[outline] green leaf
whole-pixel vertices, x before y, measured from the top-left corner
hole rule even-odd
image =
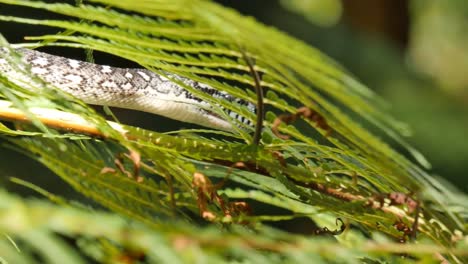
[[[383,112],[380,98],[352,77],[345,69],[313,47],[210,1],[155,0],[151,1],[90,1],[77,6],[36,1],[0,0],[2,4],[25,6],[64,15],[61,19],[35,19],[0,13],[0,20],[31,25],[55,27],[66,31],[58,34],[29,37],[33,42],[14,45],[2,44],[5,48],[48,46],[96,50],[129,60],[156,72],[167,71],[199,81],[253,103],[257,102],[254,80],[243,54],[255,61],[254,69],[262,76],[261,85],[266,92],[265,103],[268,108],[260,145],[251,145],[253,127],[228,133],[204,129],[173,131],[167,134],[119,124],[119,130],[86,105],[34,77],[15,55],[0,57],[13,63],[25,81],[20,82],[0,71],[0,114],[13,110],[24,114],[34,123],[25,125],[23,119],[11,118],[0,124],[0,137],[8,148],[17,150],[42,163],[78,191],[118,215],[139,223],[148,234],[139,234],[129,243],[142,251],[148,262],[243,261],[273,262],[339,259],[351,263],[363,258],[374,261],[394,260],[393,253],[411,253],[433,261],[434,249],[444,253],[449,260],[460,263],[465,256],[449,248],[466,237],[466,207],[461,206],[466,197],[462,195],[445,199],[449,192],[417,165],[410,161],[371,131],[379,130],[414,154],[424,164],[422,156],[403,141],[401,124]],[[345,237],[334,240],[285,233],[269,227],[268,223],[307,217],[319,227],[317,233],[334,230],[338,216],[348,223],[347,234],[363,243],[350,243]],[[47,121],[34,114],[37,109],[53,110],[60,114],[78,115],[84,124],[97,130],[100,136],[84,135],[47,126]],[[113,243],[82,241],[90,247],[83,251],[101,261],[112,261],[117,253],[131,255],[114,231],[122,227],[117,227],[102,236]],[[183,87],[210,104],[240,112],[254,123],[256,117],[245,108],[207,95],[191,87]],[[417,242],[426,246],[390,244],[389,240],[412,239],[401,227],[412,228],[416,218],[418,222]],[[303,108],[311,110],[309,115],[289,124],[274,125],[276,118],[294,115]],[[48,228],[38,231],[43,240],[50,243],[48,254],[61,247]],[[381,246],[370,238],[385,234],[385,245]],[[69,236],[86,235],[86,228],[78,228]],[[390,199],[393,194],[404,198],[402,204]],[[258,208],[275,208],[269,211],[256,214]],[[211,224],[199,225],[203,215]],[[244,204],[254,207],[250,214]],[[73,227],[67,227],[57,233],[69,231]],[[17,235],[13,228],[4,229]],[[108,220],[97,219],[101,225]],[[363,237],[369,237],[369,247]],[[279,137],[275,130],[287,137]]]

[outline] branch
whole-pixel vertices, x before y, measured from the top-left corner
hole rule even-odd
[[[35,107],[33,107],[28,110],[40,121],[45,125],[49,127],[64,131],[88,135],[93,137],[102,138],[106,137],[97,126],[79,115],[54,109]],[[0,100],[0,120],[3,120],[17,122],[25,122],[30,123],[31,121],[24,112],[14,107],[12,103],[4,100]],[[106,121],[110,126],[122,134],[126,134],[127,131],[119,124],[111,121]]]

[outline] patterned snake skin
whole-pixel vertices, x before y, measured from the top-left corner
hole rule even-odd
[[[247,106],[250,111],[255,112],[255,105],[235,97],[225,92],[217,90],[208,85],[170,73],[164,72],[166,77],[145,69],[137,69],[119,68],[85,62],[52,55],[34,50],[20,48],[15,51],[21,55],[23,62],[30,66],[30,71],[45,82],[64,91],[89,104],[104,105],[137,110],[157,114],[181,121],[224,130],[232,131],[232,124],[209,110],[213,108],[206,102],[195,96],[172,80],[176,80],[216,98],[221,98],[238,104]],[[18,76],[14,76],[17,72],[8,61],[2,57],[9,51],[5,48],[0,48],[0,74],[10,78],[22,79]],[[223,109],[228,115],[248,125],[252,125],[250,121],[238,114],[227,109]]]

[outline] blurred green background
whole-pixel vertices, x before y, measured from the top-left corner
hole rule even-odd
[[[468,1],[464,0],[358,0],[258,0],[240,1],[218,0],[222,4],[236,9],[245,15],[249,15],[264,23],[278,28],[316,47],[336,60],[389,103],[388,111],[411,127],[413,135],[407,140],[425,155],[432,165],[429,173],[445,178],[464,192],[468,192],[468,178],[465,174],[468,170]],[[7,182],[7,177],[18,177],[26,179],[59,194],[73,192],[57,177],[53,177],[45,168],[8,149],[3,145],[0,149],[0,180],[11,189],[24,189]],[[161,131],[162,123],[165,131],[188,125],[147,114],[116,110],[121,122]],[[55,32],[50,30],[39,31],[29,26],[1,23],[0,32],[11,42],[18,42],[26,35],[34,35]],[[19,16],[39,16],[37,11],[11,8],[12,14]],[[122,67],[122,62],[98,55],[95,61]],[[0,5],[3,15],[10,11]]]
[[[468,192],[468,1],[464,0],[441,1],[437,0],[326,0],[230,1],[218,1],[236,9],[244,14],[253,16],[263,23],[276,27],[316,47],[339,62],[361,81],[375,91],[389,103],[388,111],[399,120],[408,124],[413,133],[407,140],[425,155],[432,165],[429,173],[447,179],[464,192]]]

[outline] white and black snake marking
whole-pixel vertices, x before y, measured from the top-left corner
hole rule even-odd
[[[155,73],[149,70],[133,68],[119,68],[85,62],[52,55],[34,50],[20,48],[14,50],[22,56],[23,62],[30,66],[30,71],[45,82],[64,91],[89,104],[104,105],[137,110],[160,115],[181,121],[229,131],[233,129],[232,124],[210,111],[212,106],[169,79],[176,80],[216,98],[221,98],[238,104],[247,106],[250,111],[255,112],[255,106],[250,103],[222,91],[217,90],[208,85],[174,74],[163,72],[167,77]],[[17,72],[7,60],[0,57],[0,74],[9,78]],[[227,114],[248,125],[252,125],[250,121],[237,113],[224,108]],[[8,53],[7,48],[0,48],[0,53]],[[12,76],[17,79],[21,76]]]

